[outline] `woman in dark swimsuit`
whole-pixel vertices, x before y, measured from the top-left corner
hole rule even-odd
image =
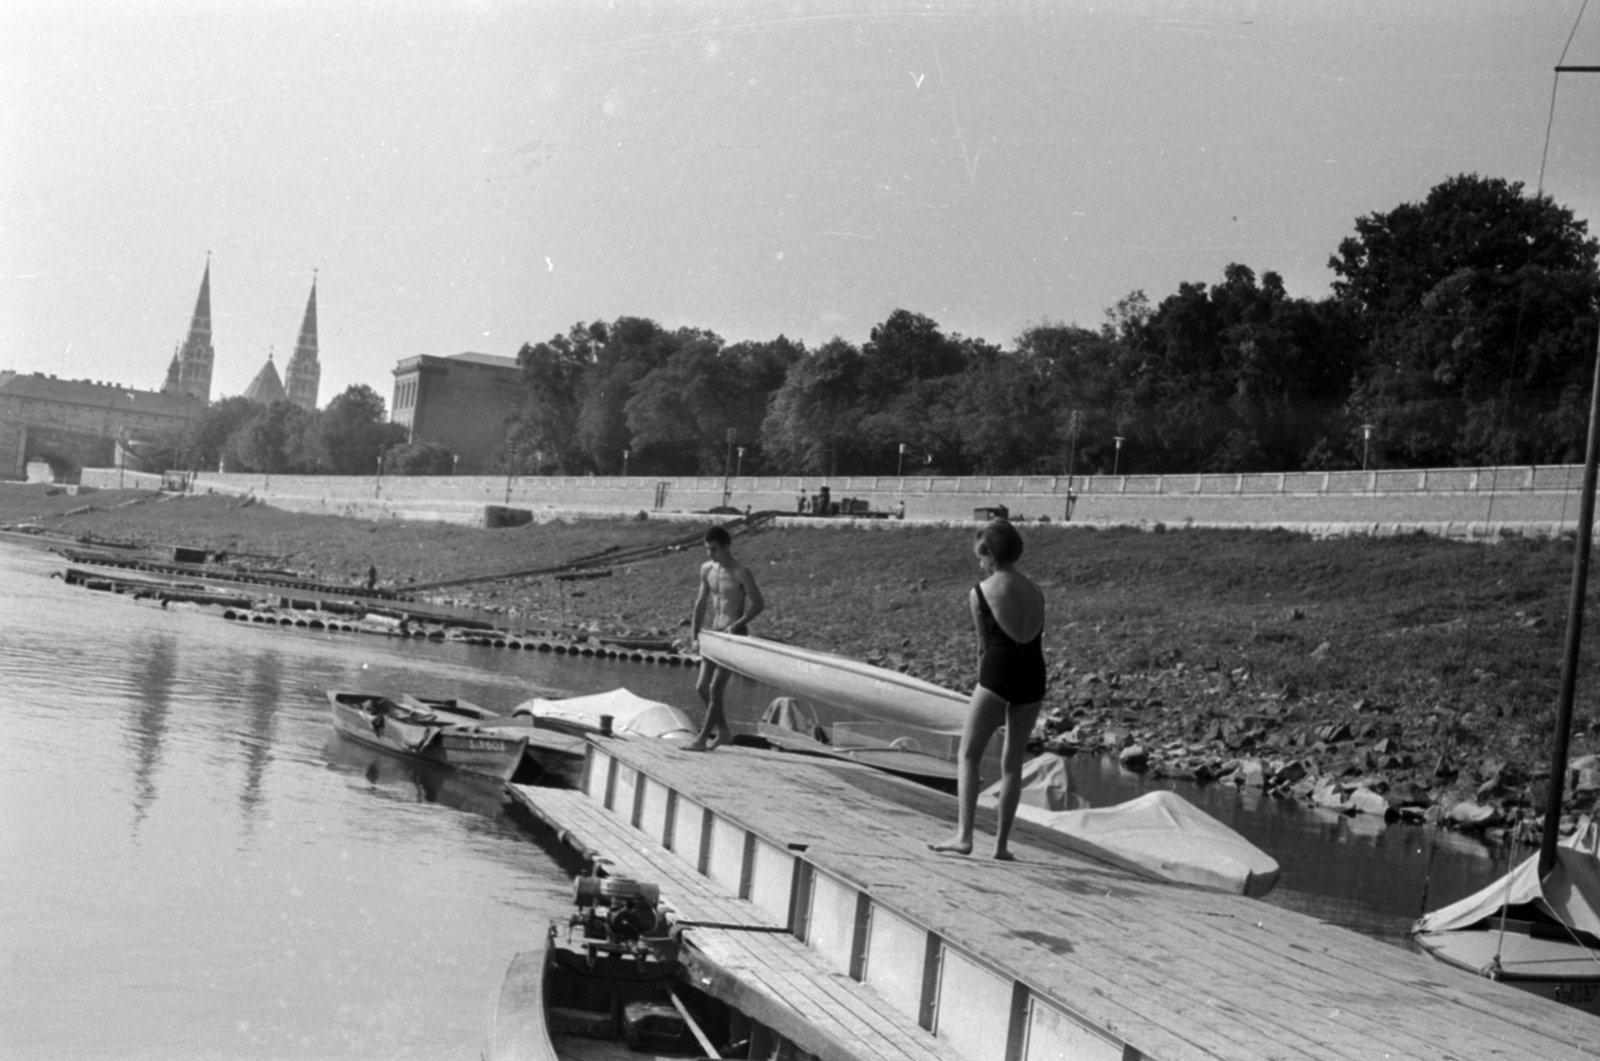
[[[972,852],[975,807],[979,788],[979,766],[989,740],[1002,725],[1005,730],[994,859],[1012,860],[1007,843],[1020,797],[1022,761],[1046,691],[1046,672],[1041,645],[1045,611],[1043,590],[1014,567],[1024,548],[1020,535],[1008,521],[996,519],[987,524],[978,534],[974,549],[986,577],[971,591],[970,600],[979,649],[979,673],[960,747],[958,773],[959,815],[956,837],[943,843],[928,845],[935,851],[966,855]]]

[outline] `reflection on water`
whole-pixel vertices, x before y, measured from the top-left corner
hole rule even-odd
[[[142,822],[155,796],[155,778],[160,762],[175,671],[175,642],[170,636],[157,636],[146,642],[131,658],[137,695],[129,698],[124,739],[134,757],[133,782],[133,804],[135,829]]]

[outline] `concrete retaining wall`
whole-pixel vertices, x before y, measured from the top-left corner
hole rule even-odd
[[[826,484],[833,499],[862,498],[874,512],[896,512],[901,504],[910,521],[972,521],[976,510],[1004,504],[1013,519],[1063,521],[1067,515],[1068,481],[1065,477],[860,477],[840,479],[813,477],[676,478],[514,477],[343,477],[197,473],[194,491],[249,495],[283,509],[374,519],[437,520],[484,525],[496,523],[494,508],[525,509],[535,519],[646,514],[655,519],[705,512],[726,502],[738,509],[794,511],[801,489],[811,498]],[[1490,537],[1503,533],[1555,533],[1575,526],[1582,466],[1227,475],[1079,477],[1072,481],[1074,523],[1097,525],[1323,528],[1346,528],[1340,533],[1385,533],[1417,530],[1469,537]],[[83,483],[113,488],[119,474],[116,469],[85,469]]]

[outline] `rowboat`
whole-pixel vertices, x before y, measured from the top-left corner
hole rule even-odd
[[[451,716],[422,705],[413,706],[371,693],[327,691],[335,730],[348,738],[394,754],[506,781],[510,780],[523,759],[529,741],[525,734],[511,734],[498,727],[487,727],[462,715]]]
[[[705,630],[700,632],[699,645],[701,657],[738,674],[773,687],[789,695],[836,707],[877,722],[901,724],[944,735],[959,735],[965,725],[969,697],[923,680],[845,656],[759,638]]]
[[[1600,823],[1585,815],[1575,833],[1559,842],[1553,867],[1541,878],[1537,853],[1480,891],[1423,916],[1411,928],[1417,944],[1439,961],[1578,1008],[1600,1015]]]
[[[617,877],[578,877],[574,883],[578,910],[567,922],[552,922],[541,947],[516,954],[489,1009],[485,1057],[489,1061],[618,1061],[627,1057],[693,1058],[796,1056],[793,1044],[700,989],[679,960],[680,938],[670,933],[667,916],[660,908],[658,886]]]

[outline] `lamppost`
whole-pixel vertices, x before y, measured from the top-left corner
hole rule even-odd
[[[376,459],[376,466],[375,489],[374,496],[376,498],[380,496],[381,484],[381,479],[383,471],[383,456],[380,452]]]
[[[726,432],[727,451],[725,457],[725,479],[722,506],[728,507],[731,496],[730,474],[732,470],[733,460],[733,449],[736,437],[736,429],[729,427]]]
[[[458,475],[459,463],[459,454],[452,454],[452,476]]]
[[[1363,447],[1362,468],[1363,472],[1368,470],[1368,466],[1369,446],[1374,427],[1371,423],[1363,423],[1361,428],[1363,436]]]
[[[907,444],[901,441],[898,446],[897,478],[903,478],[903,465],[904,459],[907,449]]]
[[[737,457],[735,472],[735,477],[738,478],[742,477],[742,459],[746,451],[745,446],[739,446],[736,451]]]
[[[631,453],[629,449],[622,450],[623,464],[622,474],[625,479],[628,474],[628,464]]]
[[[1114,436],[1115,450],[1113,476],[1119,475],[1120,459],[1120,452],[1125,440],[1123,436]]]
[[[515,472],[517,456],[517,451],[514,447],[510,453],[507,465],[507,474],[505,498],[505,504],[509,505],[511,494],[513,477]]]

